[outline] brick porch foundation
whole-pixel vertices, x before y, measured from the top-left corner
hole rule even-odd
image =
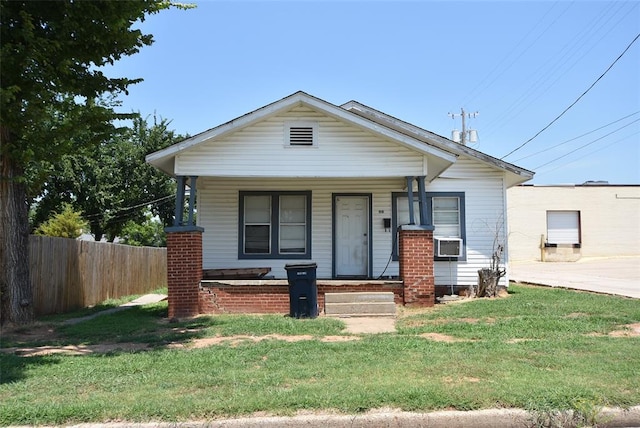
[[[399,273],[404,285],[404,304],[408,306],[433,306],[435,302],[434,261],[433,228],[428,226],[413,226],[409,225],[400,227],[399,238]]]
[[[289,287],[284,279],[280,281],[266,281],[261,285],[253,285],[235,284],[213,281],[204,281],[200,288],[200,308],[203,313],[274,313],[289,314]],[[317,280],[319,313],[324,311],[324,293],[347,292],[376,292],[385,291],[394,293],[394,300],[396,304],[403,305],[403,287],[400,282],[376,283],[359,282],[353,285],[337,283],[340,281],[329,281]]]
[[[202,277],[202,229],[195,227],[167,228],[167,253],[168,311],[168,318],[181,318],[194,316],[200,314],[199,301],[199,288]]]

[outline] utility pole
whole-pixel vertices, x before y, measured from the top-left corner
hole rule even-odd
[[[452,132],[452,141],[459,142],[463,145],[467,145],[467,140],[472,143],[475,143],[477,140],[477,130],[471,129],[467,131],[466,124],[466,118],[476,118],[479,114],[479,112],[469,113],[465,112],[464,108],[461,108],[461,113],[459,114],[447,113],[454,121],[456,117],[461,117],[462,126],[462,130],[461,132],[454,129]]]

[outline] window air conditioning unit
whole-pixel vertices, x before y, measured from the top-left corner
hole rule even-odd
[[[462,257],[463,245],[462,239],[458,238],[435,238],[435,252],[437,257]]]

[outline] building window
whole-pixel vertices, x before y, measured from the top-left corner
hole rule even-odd
[[[270,258],[309,259],[311,255],[311,192],[240,192],[239,209],[239,259],[265,259]]]
[[[580,211],[547,211],[547,244],[555,245],[560,244],[566,244],[577,245],[581,244],[580,227]]]
[[[294,122],[285,122],[285,147],[316,147],[318,139],[317,134],[318,127],[317,122],[307,121],[296,121]]]
[[[466,260],[465,196],[464,192],[426,192],[427,212],[427,223],[434,226],[434,237],[458,238],[463,240],[463,255],[454,260]],[[398,260],[398,226],[409,224],[409,207],[406,193],[393,193],[392,198],[392,227],[396,232],[393,247],[393,260]],[[414,193],[414,201],[413,206],[415,223],[419,224],[420,219],[419,210],[418,195]],[[445,257],[435,257],[435,260],[450,260]]]

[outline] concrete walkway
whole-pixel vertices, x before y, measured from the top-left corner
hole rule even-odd
[[[566,288],[636,298],[640,298],[640,256],[634,257],[604,258],[592,258],[582,259],[576,262],[511,262],[510,267],[510,281]]]
[[[152,303],[156,303],[166,299],[168,296],[161,294],[148,294],[140,297],[130,302],[128,302],[120,306],[102,311],[83,317],[67,319],[61,324],[66,325],[72,325],[87,321],[97,317],[110,314],[131,308],[131,307],[140,306]]]

